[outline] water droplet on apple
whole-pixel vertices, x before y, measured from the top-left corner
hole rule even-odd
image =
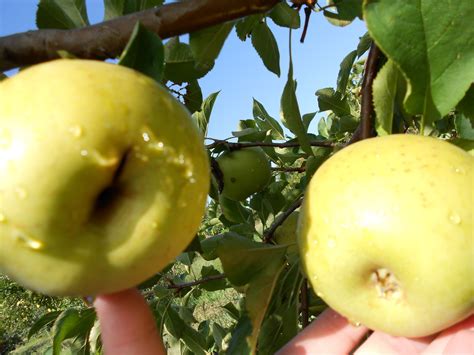
[[[164,150],[164,143],[162,142],[151,142],[149,145],[150,148],[158,152],[163,152]]]
[[[319,298],[323,298],[324,296],[324,294],[322,292],[318,291],[317,290],[316,294]]]
[[[16,187],[14,191],[18,197],[19,198],[23,200],[27,198],[28,194],[28,192],[22,187]]]
[[[352,326],[356,327],[360,327],[361,325],[361,323],[357,321],[354,321],[349,319],[348,321]]]
[[[455,173],[461,174],[464,175],[465,173],[465,172],[464,168],[460,167],[455,167],[454,169]]]
[[[458,214],[454,213],[451,213],[449,216],[449,218],[450,222],[456,225],[459,225],[461,222],[461,218]]]
[[[83,148],[80,152],[80,155],[83,157],[87,157],[89,154],[88,150],[84,149]]]
[[[336,241],[333,239],[329,239],[327,242],[327,246],[332,249],[336,247]]]
[[[17,240],[25,245],[29,248],[35,250],[39,250],[44,248],[44,244],[40,241],[36,240],[22,232],[18,231],[17,231],[14,236]]]
[[[317,239],[314,239],[312,242],[313,246],[317,246],[319,243]]]
[[[71,133],[73,137],[78,138],[82,137],[83,135],[83,129],[80,125],[76,125],[69,128],[69,132]]]
[[[150,137],[150,136],[147,132],[143,132],[142,135],[143,141],[148,142],[151,140]]]
[[[7,129],[3,128],[4,129],[0,129],[0,149],[6,149],[10,147],[11,143],[11,135],[9,131]]]

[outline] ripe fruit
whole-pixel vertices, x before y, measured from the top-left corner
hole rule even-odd
[[[125,67],[96,61],[76,60],[58,60],[32,67],[0,83],[0,270],[27,287],[45,293],[55,295],[85,295],[114,292],[137,284],[160,270],[185,248],[194,236],[203,215],[209,183],[209,167],[201,136],[186,110],[168,93],[151,79]]]
[[[292,261],[295,260],[298,254],[297,237],[297,225],[299,214],[298,210],[289,215],[285,221],[275,230],[274,237],[275,242],[280,245],[289,245],[287,251],[288,258]]]
[[[304,201],[298,234],[301,254],[308,278],[319,296],[351,321],[398,336],[419,337],[437,332],[469,316],[474,311],[474,242],[473,229],[474,177],[473,172],[474,158],[462,150],[446,142],[432,138],[409,135],[395,135],[365,140],[343,149],[324,163],[312,178]]]
[[[268,183],[271,177],[270,163],[261,147],[251,147],[230,152],[226,152],[219,156],[216,160],[223,175],[223,179],[224,185],[222,193],[227,198],[238,201],[242,201],[251,195],[262,190]]]

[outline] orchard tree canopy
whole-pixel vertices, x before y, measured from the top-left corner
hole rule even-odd
[[[109,60],[144,73],[166,88],[187,107],[204,138],[212,169],[212,180],[205,217],[192,243],[173,263],[138,287],[150,303],[169,352],[201,354],[217,353],[242,354],[252,353],[269,354],[276,352],[327,307],[320,295],[313,291],[300,267],[300,255],[295,250],[296,226],[281,228],[287,218],[292,220],[299,209],[312,176],[326,160],[352,143],[371,137],[395,134],[418,134],[444,140],[474,155],[474,9],[472,0],[429,0],[413,1],[391,0],[329,0],[323,4],[315,0],[195,0],[169,1],[104,0],[104,22],[90,25],[85,0],[40,0],[36,14],[37,30],[0,37],[0,71],[4,72],[59,58]],[[203,94],[199,80],[211,72],[228,36],[236,36],[253,47],[261,60],[262,68],[284,78],[285,84],[279,100],[280,110],[278,118],[254,98],[252,110],[254,118],[240,120],[238,130],[229,133],[228,137],[208,137],[207,130],[214,104],[219,98],[218,92]],[[341,62],[335,87],[314,88],[318,108],[313,112],[300,112],[290,43],[296,35],[302,42],[314,16],[324,16],[333,26],[344,27],[357,19],[364,20],[368,31]],[[52,334],[49,346],[56,355],[64,348],[83,353],[101,353],[96,316],[92,307],[88,305],[45,313],[32,326],[22,347],[26,353],[38,345],[33,340],[46,330]],[[273,25],[289,29],[290,54],[281,53],[272,30]],[[281,68],[279,58],[289,54],[289,68]],[[222,160],[241,157],[236,166],[231,160],[224,167]],[[316,130],[311,124],[315,117],[319,119]],[[238,166],[248,167],[246,173],[239,172]],[[280,238],[274,236],[279,233],[291,233]],[[255,164],[252,154],[262,159]],[[354,195],[364,199],[363,191]]]

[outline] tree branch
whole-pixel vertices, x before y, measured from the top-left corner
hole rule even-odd
[[[354,143],[360,140],[376,136],[375,127],[375,122],[372,87],[379,68],[379,64],[382,57],[383,56],[380,50],[373,41],[369,52],[364,73],[361,92],[362,96],[361,103],[361,121],[347,145]]]
[[[223,140],[214,139],[213,138],[214,142],[205,146],[208,149],[213,149],[220,145],[226,145],[229,150],[237,150],[250,147],[274,147],[281,148],[296,147],[300,147],[300,143],[290,143],[286,142],[282,143],[256,142],[242,142],[244,143],[236,142],[230,142]],[[316,142],[314,141],[309,143],[311,146],[326,147],[330,148],[335,147],[336,143],[326,141],[322,141]]]
[[[302,167],[271,167],[272,172],[273,171],[290,172],[294,172],[303,173],[306,171],[306,167],[304,166],[300,166]]]
[[[272,240],[274,233],[279,226],[287,219],[289,215],[299,207],[300,207],[302,202],[302,198],[301,198],[292,203],[288,209],[277,217],[272,224],[264,234],[263,239],[264,243],[268,243]]]
[[[300,306],[302,325],[303,329],[309,325],[309,312],[308,291],[308,284],[307,279],[304,279],[301,286],[300,293]]]
[[[177,292],[185,288],[199,285],[208,282],[216,280],[224,279],[226,277],[225,274],[218,274],[216,275],[211,275],[207,277],[197,280],[189,282],[177,284],[171,283],[166,287],[169,289],[175,289],[176,291]]]
[[[124,16],[94,25],[76,29],[68,30],[49,29],[25,32],[4,37],[0,37],[0,71],[4,71],[18,67],[34,64],[58,58],[58,50],[64,50],[80,58],[102,60],[119,56],[127,43],[135,25],[139,21],[146,27],[157,34],[163,39],[191,32],[224,22],[234,20],[251,14],[264,12],[269,10],[280,0],[184,0]]]

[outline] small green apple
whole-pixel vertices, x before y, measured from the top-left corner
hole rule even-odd
[[[247,148],[223,153],[216,160],[223,175],[223,189],[222,194],[226,197],[233,200],[240,201],[244,200],[251,195],[262,190],[268,183],[271,177],[271,172],[270,163],[261,147],[251,147]]]
[[[474,309],[474,238],[473,234],[474,174],[474,158],[455,146],[434,138],[410,135],[393,135],[361,141],[345,148],[326,161],[314,175],[307,189],[298,227],[298,240],[305,270],[314,289],[330,306],[353,322],[397,336],[418,337],[437,332],[458,322],[472,314]]]
[[[288,245],[287,254],[290,261],[296,260],[299,252],[297,244],[297,224],[299,216],[299,212],[295,211],[289,215],[283,223],[275,230],[274,234],[274,238],[275,242],[279,245]]]
[[[90,295],[113,292],[136,285],[161,269],[185,248],[195,235],[203,214],[210,180],[209,165],[202,137],[185,108],[164,89],[148,77],[125,67],[96,61],[76,60],[57,60],[32,67],[0,83],[0,270],[27,287],[50,295]]]

